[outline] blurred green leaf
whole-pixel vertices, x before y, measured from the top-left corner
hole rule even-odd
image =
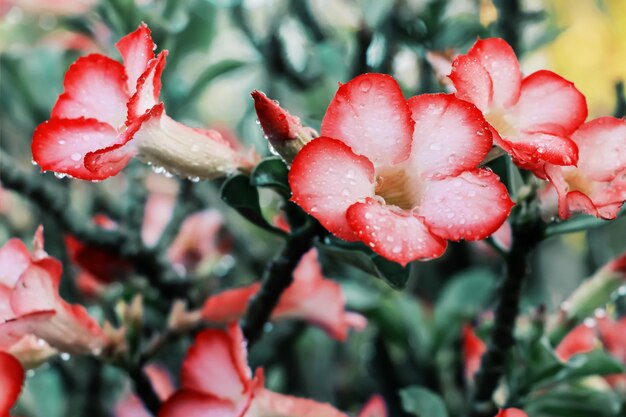
[[[240,68],[246,64],[245,62],[234,60],[222,60],[206,68],[198,77],[188,90],[188,94],[186,95],[185,100],[191,102],[195,100],[213,80],[232,71]]]
[[[289,170],[282,159],[278,157],[271,157],[260,162],[254,169],[250,177],[250,185],[257,187],[268,187],[275,190],[288,199],[291,194],[288,181],[288,174]]]
[[[435,307],[434,315],[436,325],[444,331],[451,328],[455,329],[455,324],[464,321],[470,321],[475,318],[477,314],[484,311],[495,290],[497,279],[490,270],[482,268],[477,268],[462,272],[451,279],[450,283],[445,287]]]
[[[620,410],[621,405],[620,396],[611,390],[600,391],[584,387],[568,387],[564,389],[546,392],[542,392],[541,395],[527,399],[524,404],[524,409],[529,416],[538,417],[587,417],[591,416],[598,417],[610,417],[617,416]]]
[[[240,174],[228,178],[223,184],[220,193],[222,200],[237,211],[244,217],[252,223],[266,230],[279,235],[284,236],[285,232],[278,228],[268,223],[262,213],[259,202],[259,196],[257,188],[250,184],[250,179],[244,175]]]
[[[373,252],[363,244],[358,244],[343,242],[336,239],[327,239],[324,244],[318,245],[322,262],[338,262],[349,265],[374,277],[382,279],[395,289],[401,289],[405,287],[410,275],[411,266],[403,267],[401,265],[386,259]]]
[[[445,417],[449,416],[444,403],[439,395],[427,389],[417,386],[413,386],[401,390],[400,395],[402,403],[402,408],[407,412],[419,417]]]

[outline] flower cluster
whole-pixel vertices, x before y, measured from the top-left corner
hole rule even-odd
[[[512,48],[504,40],[494,38],[477,41],[467,54],[455,57],[449,77],[456,90],[451,94],[427,94],[405,99],[395,79],[381,74],[362,74],[339,88],[323,117],[320,137],[306,142],[293,161],[289,176],[294,201],[336,236],[349,241],[362,241],[378,254],[404,265],[413,260],[426,260],[443,255],[448,240],[482,240],[497,231],[506,219],[513,205],[506,189],[497,176],[483,165],[491,159],[492,146],[509,154],[514,163],[545,181],[538,192],[543,210],[549,218],[557,203],[559,216],[565,220],[573,212],[583,212],[607,219],[614,218],[626,198],[626,160],[620,156],[626,139],[625,120],[607,117],[585,122],[587,111],[586,99],[572,84],[553,72],[541,70],[524,77]],[[293,144],[301,125],[285,111],[268,100],[254,93],[258,113],[265,131],[275,144],[277,137],[284,137],[283,142]]]

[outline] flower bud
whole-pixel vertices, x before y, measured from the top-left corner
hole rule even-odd
[[[302,125],[298,117],[292,115],[284,109],[280,107],[278,103],[270,99],[262,92],[256,90],[251,93],[254,100],[256,112],[261,126],[269,142],[270,147],[288,164],[291,164],[297,153],[310,141],[318,136],[317,132],[312,128]]]

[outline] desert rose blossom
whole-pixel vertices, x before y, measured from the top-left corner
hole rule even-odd
[[[342,341],[346,339],[350,328],[361,330],[367,325],[367,320],[359,314],[345,311],[345,300],[341,287],[335,282],[324,277],[318,259],[316,250],[312,249],[304,255],[293,273],[293,283],[285,290],[271,316],[271,320],[292,319],[301,319],[323,328],[332,337]],[[202,307],[201,314],[204,320],[215,323],[228,323],[239,319],[244,315],[249,301],[260,289],[260,283],[255,283],[246,287],[227,290],[208,298]]]
[[[162,405],[158,417],[205,417],[210,416],[235,417],[347,417],[347,415],[327,404],[273,392],[264,388],[263,369],[259,368],[254,376],[248,366],[245,342],[240,328],[234,324],[230,324],[227,331],[211,329],[199,333],[183,362],[181,372],[181,389]]]
[[[216,131],[191,128],[168,117],[160,100],[161,74],[164,68],[167,51],[154,55],[154,45],[148,27],[143,23],[136,31],[122,38],[116,45],[122,56],[124,65],[101,54],[92,54],[78,59],[67,71],[64,82],[64,93],[60,96],[52,110],[51,119],[38,126],[33,135],[32,150],[34,160],[41,168],[85,180],[101,180],[119,173],[134,156],[161,170],[195,179],[209,179],[229,174],[248,163],[247,159]]]
[[[31,254],[21,241],[13,238],[0,249],[0,268],[3,272],[0,284],[0,350],[9,350],[26,337],[35,336],[54,348],[64,352],[79,354],[99,354],[111,344],[109,338],[82,306],[69,304],[61,298],[58,291],[62,270],[61,262],[47,255],[43,248],[43,236],[41,226],[35,236],[34,249]],[[41,348],[47,348],[44,343]]]
[[[571,83],[553,72],[542,69],[523,78],[518,60],[513,50],[503,39],[491,38],[477,41],[467,54],[459,56],[454,60],[450,77],[456,89],[456,96],[474,104],[482,111],[489,124],[495,143],[512,156],[513,160],[521,167],[532,170],[538,175],[543,177],[543,165],[547,163],[557,165],[576,165],[578,158],[578,150],[571,136],[587,117],[587,107],[585,98]]]
[[[581,126],[571,137],[579,149],[579,158],[577,167],[548,165],[545,170],[550,181],[539,194],[543,212],[549,217],[557,211],[560,218],[566,219],[576,212],[584,213],[607,219],[615,219],[626,198],[626,157],[623,151],[626,146],[626,120],[611,117],[602,117],[588,122]]]
[[[585,324],[580,324],[570,331],[557,346],[555,349],[555,353],[560,360],[566,362],[575,355],[592,351],[600,346],[600,342],[597,337],[594,329]]]
[[[451,95],[441,94],[426,94],[405,100],[398,84],[392,77],[381,74],[364,74],[341,86],[329,106],[322,122],[321,137],[309,142],[296,156],[289,173],[293,200],[337,237],[350,241],[362,241],[378,254],[403,265],[411,261],[436,258],[444,253],[448,240],[480,240],[494,233],[506,219],[513,205],[504,186],[492,171],[478,167],[492,147],[492,139],[488,124],[475,106]]]
[[[25,377],[24,371],[19,361],[10,354],[0,351],[0,417],[10,417],[9,412],[19,397]]]
[[[318,136],[316,131],[309,127],[303,126],[299,118],[292,115],[284,109],[275,101],[270,99],[262,92],[256,90],[251,93],[254,100],[255,108],[259,122],[272,149],[284,159],[287,164],[291,163],[299,151],[309,142]]]

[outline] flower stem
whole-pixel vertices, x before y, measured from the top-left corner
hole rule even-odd
[[[529,271],[528,265],[529,255],[542,238],[543,234],[543,224],[539,221],[534,221],[513,225],[513,242],[511,250],[507,257],[504,277],[499,290],[499,298],[495,313],[495,321],[486,352],[482,358],[480,369],[476,376],[476,386],[471,405],[470,417],[493,417],[497,411],[492,399],[503,373],[508,351],[514,344],[514,330],[516,319],[519,313],[522,288]]]
[[[313,223],[289,235],[280,251],[267,265],[264,271],[260,290],[250,301],[242,322],[242,330],[250,348],[262,335],[264,325],[269,321],[272,312],[278,303],[282,294],[291,284],[293,280],[293,272],[304,254],[311,248],[316,237],[323,233],[323,228],[315,220]]]

